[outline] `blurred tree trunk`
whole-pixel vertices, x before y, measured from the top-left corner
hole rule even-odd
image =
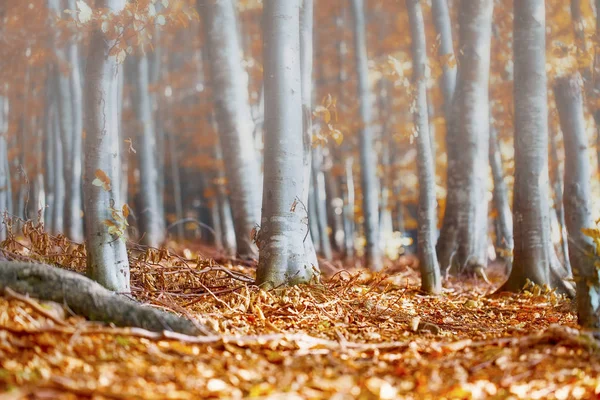
[[[86,85],[84,102],[86,109],[84,122],[86,131],[85,150],[84,186],[86,241],[88,258],[87,275],[109,289],[116,291],[129,291],[130,284],[129,273],[129,264],[124,240],[109,233],[104,221],[109,220],[114,222],[112,208],[119,210],[123,206],[120,191],[120,140],[119,129],[121,125],[119,121],[119,76],[122,72],[122,65],[119,65],[115,56],[108,54],[115,42],[105,37],[101,29],[97,27],[91,33],[85,80]],[[126,0],[100,0],[96,5],[107,9],[111,12],[117,14],[125,8]],[[94,179],[108,180],[103,187],[94,185]]]
[[[179,162],[179,154],[177,146],[177,142],[174,133],[167,133],[166,137],[168,146],[170,165],[170,171],[173,194],[175,213],[175,222],[181,221],[184,217],[183,213],[182,196]],[[183,223],[177,223],[176,227],[177,237],[178,240],[183,240],[185,237],[184,227]]]
[[[593,68],[593,74],[594,79],[593,86],[593,98],[595,101],[596,106],[592,108],[593,113],[596,126],[596,152],[598,165],[597,168],[597,172],[600,173],[600,103],[598,100],[600,97],[600,46],[595,46],[595,50]],[[596,37],[600,37],[600,0],[595,0],[596,10]]]
[[[406,0],[410,24],[413,60],[413,84],[416,89],[416,107],[414,115],[415,134],[418,154],[417,159],[417,165],[419,182],[418,241],[418,257],[422,280],[421,289],[428,293],[439,294],[442,289],[441,275],[435,248],[436,216],[435,176],[432,151],[430,140],[429,120],[427,94],[427,85],[425,71],[427,63],[427,51],[425,27],[421,6],[419,0]]]
[[[550,163],[551,169],[554,173],[554,177],[552,186],[554,194],[554,207],[556,214],[560,232],[560,243],[563,256],[563,261],[566,269],[571,273],[571,268],[569,260],[568,241],[568,237],[565,219],[565,213],[563,201],[563,172],[558,155],[557,140],[557,134],[551,126],[549,129],[550,151],[551,158]]]
[[[379,271],[383,267],[380,247],[379,218],[379,199],[377,179],[377,156],[374,146],[374,141],[372,127],[372,106],[368,75],[368,62],[364,5],[363,0],[351,0],[354,28],[355,59],[358,82],[358,95],[360,103],[360,118],[361,126],[359,134],[359,140],[361,175],[361,185],[363,200],[364,229],[366,240],[365,256],[367,266],[374,271]]]
[[[263,202],[263,214],[258,240],[260,252],[256,283],[268,289],[285,285],[309,282],[318,275],[317,266],[311,266],[305,250],[304,241],[308,233],[308,225],[306,219],[306,211],[300,202],[304,191],[304,141],[301,74],[300,67],[300,0],[265,0],[264,5],[264,45],[265,125],[265,134]]]
[[[355,256],[355,201],[355,189],[353,171],[354,158],[350,156],[345,159],[345,188],[344,211],[343,209],[344,217],[344,226],[345,248],[345,257],[348,262]]]
[[[212,82],[214,101],[219,129],[219,136],[225,162],[225,171],[227,178],[236,235],[237,251],[240,256],[254,258],[258,251],[250,238],[250,233],[260,218],[257,214],[259,198],[258,187],[259,167],[254,149],[253,134],[254,127],[248,97],[248,76],[242,65],[241,49],[238,37],[234,6],[231,0],[199,0],[199,13],[203,17]]]
[[[159,175],[158,162],[159,158],[151,99],[149,89],[150,79],[148,58],[145,54],[137,57],[132,65],[135,69],[136,80],[135,85],[134,107],[136,114],[138,126],[138,147],[137,152],[140,175],[140,207],[138,214],[141,239],[141,243],[153,247],[158,247],[164,242],[165,234],[164,218],[159,198]]]
[[[71,40],[65,48],[57,46],[54,42],[54,49],[59,61],[59,66],[56,71],[57,90],[56,94],[58,102],[59,118],[61,133],[63,157],[63,175],[65,184],[64,227],[66,236],[75,241],[79,242],[83,240],[82,207],[81,189],[82,161],[82,95],[78,47],[77,43]],[[62,16],[63,11],[66,7],[73,6],[74,1],[70,0],[64,5],[61,0],[48,0],[48,6],[58,17]],[[69,65],[69,73],[65,74],[60,64]]]
[[[55,176],[54,139],[54,127],[55,111],[50,99],[51,86],[49,86],[46,91],[45,98],[45,130],[43,147],[46,149],[44,156],[44,177],[46,200],[46,210],[44,216],[44,221],[45,229],[49,232],[54,232],[53,221],[53,216],[55,204]]]
[[[57,105],[54,107],[52,132],[53,138],[53,148],[52,148],[54,164],[54,180],[53,184],[54,192],[54,206],[52,214],[52,225],[55,233],[62,233],[64,225],[65,184],[63,174],[64,171],[63,166],[63,149],[60,130],[60,118]]]
[[[12,195],[8,189],[8,182],[10,179],[10,171],[6,168],[8,164],[7,160],[8,156],[7,143],[7,137],[9,126],[9,100],[7,97],[0,95],[0,217],[3,221],[5,212],[10,212],[9,207],[9,197]],[[0,241],[6,239],[7,233],[7,228],[5,225],[0,228]]]
[[[446,118],[446,124],[449,125],[449,121],[452,113],[451,107],[456,85],[456,76],[457,74],[456,61],[454,54],[454,47],[452,32],[452,23],[449,10],[448,5],[446,0],[432,0],[431,7],[435,29],[440,41],[438,49],[438,57],[443,69],[442,78],[442,85],[444,100],[444,107]],[[453,148],[455,143],[447,140],[448,149]],[[448,135],[447,139],[451,139]]]
[[[487,264],[487,236],[488,204],[486,193],[486,184],[488,176],[489,150],[489,92],[490,52],[493,4],[493,0],[461,0],[459,8],[460,36],[461,49],[458,64],[464,67],[459,69],[456,89],[453,100],[452,119],[448,128],[453,141],[461,146],[460,155],[449,150],[448,157],[448,190],[446,210],[437,248],[439,261],[443,269],[451,268],[454,273],[474,273],[477,268],[484,268]]]
[[[509,202],[508,189],[504,178],[505,174],[503,166],[502,155],[500,149],[497,130],[493,125],[490,125],[490,138],[489,155],[494,187],[493,192],[493,202],[496,213],[497,229],[496,233],[497,239],[497,250],[500,259],[506,261],[508,267],[506,271],[510,271],[512,263],[512,252],[514,247],[512,215]]]
[[[576,299],[579,324],[587,328],[600,328],[600,275],[597,267],[598,257],[592,238],[586,235],[582,230],[593,229],[595,225],[592,216],[591,193],[591,184],[592,174],[589,159],[589,147],[585,125],[582,86],[582,80],[579,74],[559,78],[555,85],[555,96],[564,138],[565,150],[565,189],[564,204],[567,228],[569,235],[569,256],[574,269],[574,275],[576,283]]]
[[[513,267],[509,278],[500,290],[520,291],[529,280],[538,285],[551,284],[550,271],[554,251],[551,240],[550,231],[549,207],[548,140],[547,80],[546,75],[545,0],[514,0],[514,52],[515,168],[513,211],[514,237],[515,246]]]
[[[327,201],[324,174],[322,170],[323,158],[322,149],[318,148],[313,149],[312,166],[312,174],[314,189],[313,187],[315,198],[315,209],[317,221],[317,228],[319,232],[320,253],[323,258],[330,261],[332,258],[332,252],[330,238],[328,233],[327,214],[327,210],[326,205]]]

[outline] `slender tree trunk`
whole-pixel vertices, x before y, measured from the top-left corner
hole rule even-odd
[[[327,203],[324,175],[321,168],[323,163],[323,157],[321,149],[313,149],[312,175],[314,187],[315,205],[315,209],[317,221],[317,228],[319,232],[320,250],[321,256],[327,260],[332,260],[332,253],[331,244],[327,228],[327,216],[326,201]]]
[[[54,143],[54,125],[55,113],[54,108],[50,102],[50,95],[51,89],[48,87],[46,94],[45,128],[44,143],[43,145],[46,150],[44,157],[45,188],[46,198],[46,209],[44,222],[45,228],[48,232],[54,232],[53,221],[53,216],[55,204],[55,186],[54,188],[56,170],[55,172]]]
[[[222,155],[220,150],[220,146],[215,146],[215,157],[219,165],[219,166],[216,172],[216,182],[215,187],[219,211],[219,220],[221,224],[220,229],[222,240],[221,240],[223,248],[228,255],[235,255],[236,253],[235,233],[233,229],[233,221],[231,215],[231,211],[229,199],[224,185],[225,177],[221,165],[223,161]]]
[[[456,79],[457,71],[454,53],[452,30],[452,23],[449,10],[448,5],[446,0],[432,0],[431,9],[435,28],[440,41],[438,49],[438,56],[442,65],[443,71],[441,80],[442,84],[444,100],[444,107],[447,127],[451,116],[451,107],[456,85]],[[451,137],[447,136],[450,145],[447,149],[454,148],[455,143],[451,141]],[[447,131],[447,134],[451,132]]]
[[[149,65],[147,57],[143,55],[138,57],[132,65],[136,66],[135,75],[137,79],[136,86],[135,109],[140,130],[138,137],[138,164],[140,172],[140,209],[138,213],[141,239],[141,243],[153,247],[159,247],[165,240],[165,230],[162,210],[160,209],[159,190],[158,150],[156,141],[151,100],[149,89]]]
[[[300,0],[265,0],[264,5],[264,35],[263,39],[265,100],[265,145],[264,160],[265,164],[263,194],[263,216],[258,240],[260,252],[257,274],[257,284],[267,288],[272,288],[287,284],[309,283],[318,273],[316,266],[310,264],[305,250],[304,241],[308,233],[308,225],[306,221],[306,210],[299,204],[304,190],[303,112],[302,108],[300,58]]]
[[[353,171],[353,164],[354,162],[353,157],[348,157],[345,161],[345,183],[344,216],[345,255],[346,260],[351,261],[355,254],[354,239],[355,241],[355,189]]]
[[[53,121],[53,158],[55,162],[54,169],[54,201],[55,205],[53,210],[52,219],[53,220],[52,224],[55,233],[63,233],[64,224],[65,187],[63,161],[63,149],[60,131],[60,117],[58,111],[58,107],[55,107],[55,111]]]
[[[6,167],[8,164],[7,160],[8,156],[7,145],[7,137],[9,126],[9,98],[0,95],[0,218],[4,221],[4,214],[9,211],[9,196],[11,195],[8,190],[8,182],[10,179],[10,174]],[[2,226],[0,230],[0,241],[5,240],[7,236],[7,226]]]
[[[379,224],[378,217],[379,211],[376,166],[377,168],[377,156],[374,147],[374,141],[372,129],[372,106],[368,75],[368,66],[364,4],[363,0],[351,0],[354,26],[355,60],[358,79],[358,94],[360,101],[360,116],[362,125],[359,135],[360,161],[361,167],[361,183],[363,198],[364,229],[366,238],[366,265],[376,272],[383,267],[379,239]]]
[[[235,11],[231,0],[202,0],[198,3],[202,6],[200,13],[204,18],[207,46],[208,47],[214,99],[225,166],[225,171],[231,196],[231,205],[234,221],[238,254],[243,257],[256,257],[256,248],[250,238],[250,233],[259,219],[257,212],[259,200],[258,185],[259,170],[253,142],[253,122],[249,103],[247,86],[248,76],[242,66],[241,49],[237,33],[237,24],[235,18]]]
[[[564,138],[565,150],[565,189],[564,204],[567,228],[569,235],[569,256],[574,269],[574,276],[576,283],[576,299],[579,324],[587,328],[600,329],[600,275],[597,267],[598,257],[592,238],[585,234],[584,229],[594,229],[594,221],[592,217],[591,192],[591,185],[592,173],[589,158],[589,147],[585,125],[582,84],[582,80],[579,74],[559,78],[555,85],[555,96]]]
[[[551,126],[549,132],[551,164],[554,171],[554,181],[552,185],[554,196],[555,210],[560,232],[560,244],[565,267],[570,273],[571,269],[569,258],[567,229],[565,219],[565,213],[563,201],[563,173],[558,156],[558,150],[556,140],[556,136],[557,134]]]
[[[332,173],[331,166],[332,162],[329,158],[327,162],[328,167],[324,174],[325,178],[327,205],[328,224],[332,227],[332,250],[338,253],[342,252],[344,236],[343,223],[343,201],[340,196],[339,180]]]
[[[427,85],[425,73],[427,62],[426,50],[427,52],[425,28],[421,6],[419,0],[406,0],[411,31],[413,62],[413,84],[417,90],[416,109],[414,116],[416,141],[418,154],[417,159],[417,164],[419,180],[418,243],[418,256],[422,279],[421,289],[428,293],[440,293],[442,288],[440,270],[435,249],[436,217],[435,175],[434,171],[432,151],[430,142],[427,94]]]
[[[438,244],[438,254],[440,263],[444,269],[451,267],[455,272],[472,274],[477,269],[487,266],[487,211],[486,184],[488,176],[489,132],[489,96],[488,91],[493,0],[460,0],[460,40],[461,48],[459,60],[460,69],[453,104],[453,118],[449,127],[451,137],[462,147],[460,157],[450,151],[448,163],[448,192],[445,217]]]
[[[593,67],[593,75],[594,79],[593,86],[593,98],[596,105],[593,109],[593,113],[596,126],[596,144],[597,168],[600,173],[600,104],[597,99],[600,98],[600,46],[595,46],[594,62]],[[596,37],[600,37],[600,0],[595,0],[596,10]]]
[[[320,228],[319,201],[319,194],[317,186],[317,180],[313,179],[312,138],[313,133],[312,108],[313,84],[313,0],[301,0],[300,19],[300,62],[303,120],[303,139],[304,185],[302,201],[309,209],[309,216],[311,233],[306,238],[304,244],[309,263],[319,266],[316,251],[317,247],[326,258],[327,249],[323,247],[321,240],[324,240],[323,233]],[[309,203],[313,204],[312,210]],[[313,183],[311,192],[311,181]]]
[[[493,195],[493,202],[496,210],[497,230],[496,229],[498,251],[501,259],[506,260],[508,267],[508,272],[512,263],[512,252],[514,247],[512,214],[509,203],[508,190],[504,177],[504,171],[502,157],[500,150],[497,132],[495,126],[490,126],[490,154],[489,154],[494,186]]]
[[[120,192],[120,166],[119,103],[119,75],[122,71],[122,66],[118,64],[115,56],[109,54],[114,42],[105,37],[102,31],[99,27],[92,31],[86,69],[85,81],[86,85],[84,102],[86,109],[84,122],[86,131],[85,152],[84,185],[86,241],[88,255],[87,272],[90,277],[109,289],[116,291],[129,291],[130,283],[128,258],[124,240],[109,233],[106,219],[115,222],[110,207],[120,210],[123,204]],[[111,12],[117,14],[125,8],[126,0],[103,0],[97,2],[97,6],[106,8]],[[106,176],[104,187],[94,185],[94,180]]]
[[[548,124],[545,32],[545,0],[514,0],[514,78],[515,120],[515,175],[513,209],[514,237],[515,246],[513,267],[508,280],[500,290],[520,291],[529,280],[539,285],[550,284],[550,266],[554,252],[550,235],[550,230],[548,189],[549,185],[548,162]]]
[[[182,195],[178,153],[176,139],[174,133],[166,134],[169,150],[170,168],[175,210],[175,218],[177,222],[183,219],[183,214]],[[184,226],[181,222],[177,226],[177,238],[182,241],[185,237]]]

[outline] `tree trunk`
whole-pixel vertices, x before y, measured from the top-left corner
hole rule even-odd
[[[565,219],[565,214],[563,200],[563,173],[558,156],[557,140],[556,136],[557,134],[552,127],[549,128],[550,152],[551,159],[550,162],[551,167],[554,171],[554,181],[552,185],[552,188],[554,192],[554,200],[555,210],[560,232],[560,244],[563,257],[563,261],[566,269],[571,273],[571,268],[569,260],[568,241],[568,236]]]
[[[548,188],[549,183],[548,164],[548,124],[545,32],[545,0],[514,0],[514,51],[515,151],[515,175],[513,209],[514,239],[515,244],[513,268],[508,280],[500,290],[519,291],[524,287],[528,279],[539,285],[550,284],[550,266],[554,252],[550,235]]]
[[[494,186],[493,195],[493,201],[496,212],[497,228],[496,232],[497,240],[497,251],[500,255],[501,259],[506,261],[509,268],[506,270],[509,271],[512,264],[512,252],[514,247],[512,214],[509,203],[508,190],[504,177],[504,171],[502,157],[500,150],[497,132],[495,126],[490,126],[490,154],[489,154]]]
[[[264,37],[265,133],[263,204],[263,216],[258,240],[260,252],[257,274],[257,284],[267,288],[273,288],[288,284],[308,283],[319,274],[316,266],[310,265],[305,250],[304,241],[308,233],[305,205],[299,204],[304,190],[304,176],[303,115],[301,91],[300,50],[300,0],[265,0],[264,5]]]
[[[488,176],[489,132],[489,99],[488,86],[490,66],[490,53],[493,0],[462,0],[459,7],[460,17],[460,40],[461,48],[458,65],[464,66],[459,69],[458,81],[453,102],[453,119],[449,127],[453,139],[462,147],[460,155],[449,152],[448,167],[448,192],[446,210],[441,234],[438,243],[438,252],[439,260],[443,268],[451,267],[453,272],[473,274],[476,269],[487,266],[487,208],[486,185]]]
[[[361,183],[363,198],[364,227],[366,239],[366,265],[374,271],[379,271],[383,267],[379,239],[379,223],[378,219],[379,209],[377,177],[377,156],[374,147],[374,141],[372,129],[372,106],[368,75],[368,63],[364,6],[363,0],[351,0],[354,26],[355,61],[358,80],[358,94],[360,101],[360,110],[361,126],[359,136],[361,175]]]
[[[322,170],[323,158],[321,149],[313,149],[312,173],[315,202],[315,212],[317,220],[317,228],[319,233],[320,251],[321,256],[327,260],[332,260],[332,253],[331,244],[327,228],[327,216],[326,201],[327,203],[324,175]]]
[[[129,291],[129,265],[126,248],[123,238],[110,234],[104,221],[120,222],[113,219],[112,207],[118,210],[123,206],[120,191],[120,124],[118,120],[119,90],[119,75],[122,71],[122,66],[118,64],[115,56],[108,54],[115,42],[105,37],[101,29],[98,27],[92,31],[86,70],[85,82],[86,86],[84,103],[86,108],[84,123],[86,132],[85,151],[84,185],[86,241],[88,255],[87,272],[90,277],[109,289],[116,291]],[[117,14],[125,8],[126,0],[104,0],[97,2],[97,7],[105,7],[111,12]],[[104,185],[99,186],[94,185],[95,179],[104,180]]]
[[[432,0],[431,9],[435,28],[440,41],[438,49],[438,56],[442,65],[443,70],[442,77],[442,91],[444,98],[444,106],[447,128],[451,117],[451,107],[456,85],[456,78],[457,72],[452,32],[452,23],[449,10],[448,5],[446,0]],[[448,149],[453,148],[455,143],[451,141],[451,137],[447,136]],[[447,134],[451,132],[447,131]]]
[[[586,235],[582,230],[595,228],[592,216],[591,193],[591,186],[592,174],[589,159],[589,147],[585,125],[582,86],[582,80],[579,74],[558,78],[555,87],[555,96],[564,138],[565,150],[565,189],[564,204],[567,228],[569,236],[569,256],[574,269],[574,276],[576,283],[576,299],[579,324],[584,327],[596,329],[600,328],[600,276],[596,265],[598,258],[592,238]]]
[[[53,186],[54,188],[54,201],[55,205],[53,211],[52,218],[53,220],[52,225],[55,233],[62,233],[64,225],[65,184],[64,177],[63,175],[64,171],[63,165],[64,161],[63,156],[63,149],[60,131],[60,126],[58,110],[58,106],[54,107],[53,130],[53,158],[55,163],[54,168],[55,173]]]
[[[9,126],[9,98],[0,95],[0,218],[4,219],[4,214],[9,211],[9,203],[8,199],[11,194],[8,190],[8,182],[10,179],[10,174],[6,167],[8,164],[7,160],[8,156],[7,143],[7,137]],[[5,225],[0,228],[0,241],[5,240],[7,236],[7,228]]]
[[[345,189],[344,196],[345,194],[344,205],[344,226],[345,248],[345,257],[347,261],[352,260],[355,254],[355,194],[355,189],[353,171],[353,164],[354,162],[353,157],[348,157],[345,161]]]
[[[595,107],[592,107],[596,128],[596,144],[597,168],[600,173],[600,103],[597,98],[600,98],[600,46],[595,46],[595,50],[593,68],[593,75],[594,79],[593,86],[593,98],[595,101]],[[600,37],[600,0],[595,0],[596,10],[596,37]]]
[[[46,90],[45,107],[45,128],[44,143],[43,145],[46,150],[44,157],[44,163],[46,203],[46,209],[44,221],[45,229],[49,232],[54,232],[53,221],[53,216],[55,204],[55,172],[54,131],[55,110],[50,101],[51,86]]]
[[[141,243],[153,247],[158,247],[164,242],[165,236],[164,221],[159,199],[159,188],[158,149],[156,141],[151,100],[149,89],[149,64],[146,54],[138,57],[132,65],[136,67],[135,73],[136,81],[136,94],[134,104],[138,123],[140,127],[138,138],[138,164],[140,172],[140,209],[138,213]]]
[[[416,108],[414,115],[416,141],[418,154],[417,163],[419,182],[418,241],[418,255],[422,281],[421,287],[424,292],[436,294],[440,293],[442,288],[440,270],[435,250],[436,216],[435,176],[429,130],[429,121],[427,95],[427,85],[425,73],[427,62],[427,50],[425,28],[421,6],[419,0],[406,0],[411,32],[413,61],[413,84],[417,91]]]
[[[225,164],[225,171],[231,196],[231,205],[236,235],[237,251],[240,256],[253,258],[257,255],[256,248],[250,238],[250,233],[260,218],[257,214],[259,199],[259,195],[257,191],[259,171],[253,140],[253,122],[248,97],[248,75],[242,66],[241,49],[237,33],[237,24],[235,18],[235,11],[231,0],[202,0],[200,13],[203,17],[212,79],[213,92],[220,138]]]
[[[312,161],[312,137],[313,133],[312,110],[313,82],[313,0],[301,0],[300,19],[300,64],[303,118],[303,143],[304,183],[302,201],[305,207],[309,207],[309,216],[311,233],[306,237],[304,244],[307,257],[309,263],[318,267],[318,260],[316,252],[317,247],[323,255],[327,252],[320,241],[317,246],[317,241],[323,240],[319,222],[319,195],[317,187],[317,180],[314,179]],[[313,209],[308,204],[312,202],[314,205]],[[311,192],[311,180],[313,183]]]
[[[175,210],[175,218],[176,222],[181,221],[184,217],[183,213],[182,196],[178,153],[176,139],[174,133],[166,134],[169,148],[170,169]],[[177,237],[179,240],[183,240],[185,236],[184,227],[183,223],[178,223],[176,228],[177,233]]]

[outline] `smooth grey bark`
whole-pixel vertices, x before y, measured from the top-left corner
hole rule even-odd
[[[85,231],[87,251],[87,275],[110,290],[128,292],[130,285],[130,275],[128,258],[124,240],[109,233],[104,221],[113,220],[111,206],[119,210],[123,206],[120,191],[120,146],[119,97],[119,76],[122,72],[122,66],[117,63],[116,57],[108,54],[115,42],[105,37],[101,29],[97,27],[91,34],[85,77],[85,115],[84,122],[86,133],[85,147],[84,190],[85,212]],[[105,7],[110,12],[117,14],[125,8],[126,0],[103,0],[96,3],[97,7]],[[110,187],[100,187],[93,184],[98,171],[102,171],[110,180]]]
[[[50,102],[51,85],[46,90],[45,119],[45,128],[44,143],[43,145],[46,150],[44,157],[44,164],[46,203],[46,209],[44,221],[45,229],[49,232],[54,232],[53,221],[53,215],[55,204],[54,200],[55,192],[54,186],[55,180],[54,138],[54,121],[55,115],[54,108]]]
[[[225,171],[227,178],[236,235],[237,252],[242,257],[254,258],[258,251],[250,238],[250,233],[259,220],[257,213],[260,196],[258,192],[259,170],[253,139],[254,126],[248,96],[248,76],[242,65],[241,49],[237,32],[237,26],[234,7],[231,0],[199,0],[198,5],[202,7],[199,11],[204,23],[213,91],[220,141],[225,162]]]
[[[442,60],[447,60],[442,64],[443,71],[441,79],[444,99],[444,107],[447,127],[451,118],[452,102],[455,90],[456,84],[457,69],[456,62],[447,62],[450,61],[455,61],[454,56],[454,47],[452,31],[452,23],[448,5],[446,0],[432,0],[431,5],[431,10],[435,29],[440,41],[438,49],[438,57]],[[454,147],[454,142],[451,142],[451,138],[447,136],[447,144],[450,144],[449,149]]]
[[[363,200],[364,231],[366,238],[365,254],[367,266],[374,271],[380,271],[383,266],[379,242],[380,238],[378,217],[379,211],[378,186],[376,169],[377,165],[377,160],[372,129],[372,106],[368,75],[368,63],[364,6],[363,0],[351,0],[354,28],[355,59],[358,82],[358,94],[360,105],[360,118],[361,126],[359,134],[359,140],[361,175],[361,185]]]
[[[141,243],[155,248],[160,246],[165,241],[165,229],[163,211],[160,203],[159,170],[158,165],[159,153],[156,141],[154,119],[149,88],[150,79],[149,74],[149,63],[146,55],[140,55],[136,59],[134,64],[136,81],[135,85],[136,91],[134,106],[139,126],[137,155],[140,174],[140,209],[138,213]]]
[[[62,233],[64,225],[65,184],[64,180],[63,155],[63,149],[60,130],[60,125],[58,112],[58,108],[56,106],[53,121],[53,157],[55,162],[54,167],[54,181],[53,185],[54,189],[54,206],[52,216],[52,225],[55,233]]]
[[[437,249],[439,261],[444,270],[450,269],[456,273],[474,273],[476,268],[484,268],[487,264],[487,211],[486,184],[488,176],[489,134],[489,82],[493,0],[461,0],[459,8],[460,40],[459,65],[464,66],[458,70],[457,86],[454,95],[451,123],[449,127],[451,138],[461,146],[460,155],[449,150],[448,167],[448,191],[446,209]]]
[[[166,135],[167,137],[167,142],[169,149],[170,170],[175,212],[176,221],[181,221],[184,217],[183,213],[182,196],[178,150],[175,135],[171,133]],[[180,223],[176,226],[177,237],[179,240],[183,240],[185,236],[184,225]]]
[[[343,201],[340,192],[340,180],[333,176],[331,167],[332,163],[331,156],[330,154],[326,163],[327,167],[326,171],[324,172],[326,189],[328,224],[332,227],[332,250],[338,253],[343,251],[344,232],[343,225]]]
[[[324,174],[322,170],[323,160],[323,155],[320,148],[313,149],[312,166],[312,174],[315,205],[315,210],[319,240],[320,255],[327,260],[332,260],[332,253],[331,244],[327,228],[327,213],[326,204],[327,200],[326,193]]]
[[[556,139],[557,134],[552,127],[549,127],[550,155],[550,163],[551,167],[554,171],[554,182],[552,182],[552,189],[554,193],[554,207],[560,232],[560,244],[563,257],[563,262],[567,270],[571,273],[571,268],[569,259],[568,242],[568,236],[565,219],[565,215],[563,199],[563,169],[558,158],[557,137]],[[555,94],[557,94],[556,86],[555,88]]]
[[[490,138],[489,155],[494,187],[493,192],[493,202],[496,213],[497,228],[496,232],[497,240],[497,251],[501,254],[500,258],[506,261],[509,269],[512,263],[512,252],[514,247],[512,214],[510,208],[507,185],[504,179],[505,175],[503,164],[502,155],[500,149],[497,130],[493,125],[490,125]]]
[[[593,75],[594,79],[593,86],[593,99],[597,101],[600,96],[600,46],[595,46],[595,50],[593,68]],[[597,168],[600,172],[600,108],[597,104],[592,110],[596,126],[596,142]],[[600,37],[600,0],[595,0],[596,12],[596,37]]]
[[[551,284],[550,269],[554,251],[550,237],[549,202],[548,143],[548,119],[546,61],[545,0],[514,0],[514,52],[515,168],[515,175],[513,208],[514,240],[515,244],[513,268],[507,281],[500,290],[520,291],[529,280],[539,285]]]
[[[54,50],[60,63],[68,64],[70,68],[68,74],[63,74],[59,68],[55,68],[55,77],[57,84],[56,96],[57,96],[63,155],[63,174],[65,185],[64,225],[65,233],[70,239],[78,242],[83,240],[83,227],[81,215],[82,209],[81,187],[82,167],[81,149],[82,143],[82,99],[79,58],[77,44],[72,39],[65,49],[54,44]],[[65,7],[61,4],[61,0],[48,0],[49,8],[60,17]],[[71,0],[68,5],[73,5]]]
[[[7,169],[8,163],[7,137],[9,126],[9,99],[5,96],[0,96],[0,217],[3,222],[5,213],[9,212],[9,198],[11,194],[8,189],[8,182],[10,179],[10,173]],[[3,225],[0,229],[0,241],[5,240],[7,236],[7,227]]]
[[[591,185],[592,173],[589,158],[589,145],[585,125],[582,83],[582,79],[579,73],[558,78],[554,88],[557,107],[559,114],[561,128],[564,136],[565,156],[565,187],[564,204],[567,228],[569,236],[569,255],[573,269],[576,286],[576,297],[578,320],[579,324],[587,328],[600,328],[600,275],[597,267],[598,257],[592,238],[586,235],[582,230],[595,228],[592,212],[591,196]]]
[[[216,198],[219,214],[220,230],[222,247],[226,253],[232,256],[236,254],[235,232],[234,230],[230,204],[228,194],[227,196],[226,188],[223,184],[225,176],[222,168],[218,167],[216,173],[216,181],[215,188]],[[214,149],[215,158],[219,164],[223,164],[223,160],[220,146],[216,145]]]
[[[420,0],[406,0],[411,32],[413,67],[413,84],[416,89],[416,108],[414,114],[414,120],[417,151],[417,165],[419,181],[418,232],[418,257],[422,280],[421,289],[428,293],[439,294],[442,289],[442,279],[435,249],[436,231],[437,226],[434,164],[430,138],[429,121],[427,95],[427,85],[425,71],[427,64],[427,55],[426,34]]]
[[[48,265],[1,261],[0,266],[0,293],[4,292],[7,287],[18,293],[31,296],[41,300],[52,301],[67,307],[73,312],[94,321],[109,323],[122,327],[137,327],[156,332],[171,331],[191,335],[202,335],[210,333],[208,328],[176,315],[151,307],[137,303],[124,296],[111,292],[95,282],[77,273]]]
[[[320,275],[316,265],[310,265],[305,249],[304,241],[309,232],[305,205],[300,204],[304,188],[304,178],[303,115],[301,91],[300,50],[300,0],[265,0],[263,14],[264,22],[263,41],[264,63],[265,107],[265,135],[263,199],[261,228],[258,239],[260,252],[257,273],[257,284],[269,289],[285,285],[307,283]]]
[[[380,199],[379,220],[380,234],[382,238],[380,247],[385,253],[385,238],[390,237],[393,233],[393,228],[392,205],[390,204],[392,180],[393,179],[391,165],[391,155],[393,144],[393,140],[391,136],[390,121],[393,119],[390,111],[390,104],[391,100],[388,91],[388,82],[386,78],[379,81],[378,100],[380,114],[379,119],[382,123],[381,128],[381,151],[380,162],[382,170],[382,176],[380,180]]]
[[[329,260],[327,250],[320,241],[326,238],[321,229],[319,206],[319,193],[317,187],[317,180],[314,179],[313,166],[312,138],[313,132],[312,109],[313,87],[313,0],[301,0],[300,19],[300,61],[303,121],[303,141],[304,185],[302,199],[303,204],[309,207],[309,214],[311,234],[306,237],[304,244],[309,263],[318,267],[318,260],[316,252],[317,246],[325,258]],[[314,208],[310,209],[309,203],[314,203]],[[314,242],[319,240],[319,246]],[[311,181],[313,184],[311,193]],[[314,231],[313,227],[318,230]]]
[[[344,206],[343,210],[344,218],[345,257],[347,261],[351,260],[355,254],[355,189],[353,171],[354,158],[350,156],[345,161],[345,174],[344,179],[345,183],[344,200]]]

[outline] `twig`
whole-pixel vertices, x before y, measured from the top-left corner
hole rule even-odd
[[[69,326],[69,324],[53,315],[42,307],[38,302],[28,296],[24,296],[14,291],[8,287],[5,287],[4,291],[8,298],[15,299],[25,303],[31,307],[36,311],[41,314],[45,317],[51,320],[58,325],[65,326]]]

